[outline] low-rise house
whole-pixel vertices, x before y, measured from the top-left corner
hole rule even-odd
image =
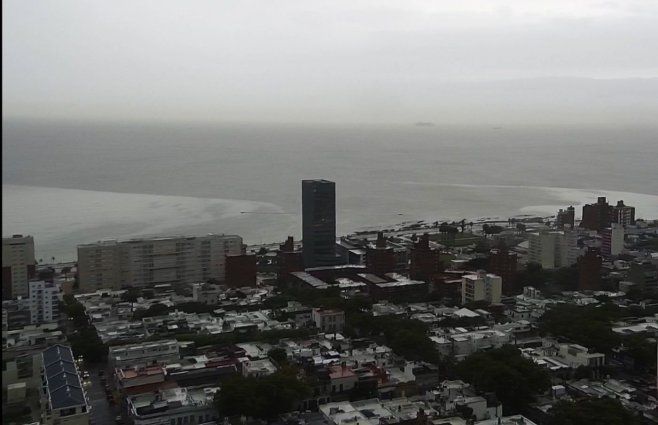
[[[218,418],[218,414],[213,402],[215,393],[219,391],[219,387],[191,388],[178,387],[152,393],[128,397],[127,402],[127,409],[130,422],[136,425],[171,424],[201,424],[215,422]]]
[[[197,283],[192,285],[192,298],[194,302],[202,303],[208,305],[215,305],[219,303],[223,298],[224,292],[220,286],[212,284],[206,283]]]
[[[511,342],[512,338],[512,334],[511,330],[498,330],[485,327],[481,327],[471,331],[461,328],[456,328],[449,331],[440,333],[430,338],[435,344],[440,353],[444,355],[451,355],[460,360],[480,350],[500,347]]]
[[[329,309],[313,309],[312,316],[316,326],[319,329],[323,332],[327,332],[331,333],[336,332],[342,332],[345,322],[345,311]]]
[[[169,363],[177,361],[180,359],[178,340],[160,340],[158,341],[152,341],[139,344],[132,344],[109,347],[108,362],[110,366],[115,368],[134,367],[145,367],[151,365]]]
[[[575,344],[560,344],[558,356],[571,367],[576,368],[581,366],[590,367],[598,367],[605,364],[605,355],[601,353],[590,353],[588,348]]]
[[[338,393],[345,393],[351,391],[356,385],[358,381],[358,377],[354,371],[344,363],[343,364],[330,366],[328,369],[329,373],[331,393],[333,394]]]

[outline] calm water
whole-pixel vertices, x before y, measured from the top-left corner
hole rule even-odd
[[[337,182],[339,233],[407,221],[554,213],[558,207],[593,201],[600,194],[637,206],[639,217],[658,218],[658,128],[529,128],[377,126],[191,125],[83,124],[12,122],[3,125],[3,234],[24,233],[34,234],[39,257],[66,260],[75,257],[75,245],[102,239],[166,233],[238,233],[249,243],[280,241],[290,234],[300,237],[301,178],[326,178]]]

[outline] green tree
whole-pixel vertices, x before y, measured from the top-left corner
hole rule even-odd
[[[477,352],[471,355],[458,364],[456,368],[458,376],[475,386],[478,391],[485,392],[494,392],[503,405],[505,415],[518,413],[534,400],[534,397],[550,388],[551,381],[547,372],[530,360],[523,357],[517,348],[508,345],[494,350]]]
[[[621,338],[611,330],[611,322],[622,317],[624,313],[613,304],[604,304],[593,306],[580,306],[569,304],[555,305],[541,317],[540,330],[544,333],[559,337],[564,337],[584,346],[599,352],[608,353],[620,344]]]
[[[611,425],[640,425],[641,421],[638,417],[623,407],[619,401],[607,398],[586,398],[574,402],[564,401],[560,401],[553,406],[548,412],[548,416],[547,425],[598,425],[602,424]]]
[[[133,287],[129,287],[125,292],[121,294],[121,300],[125,302],[129,302],[133,303],[137,301],[137,300],[142,294],[141,295],[141,290],[138,288]]]
[[[287,363],[288,361],[286,350],[281,348],[272,348],[268,353],[268,357],[278,365],[283,365]]]
[[[65,295],[63,298],[64,310],[65,314],[73,320],[76,330],[66,336],[71,346],[73,351],[76,356],[82,355],[85,360],[91,363],[98,363],[103,361],[107,354],[108,348],[102,341],[98,335],[95,328],[90,324],[83,305],[71,295]]]
[[[417,320],[408,319],[392,316],[375,317],[365,313],[353,313],[348,315],[345,332],[348,336],[359,337],[373,337],[380,340],[380,342],[388,346],[397,354],[409,360],[421,360],[436,364],[439,360],[439,355],[433,343],[429,338],[427,325]]]
[[[294,410],[298,403],[310,394],[311,390],[308,384],[297,376],[297,370],[293,368],[284,368],[271,375],[260,378],[235,376],[224,382],[221,389],[215,396],[215,405],[221,417],[230,417],[240,415],[262,419],[271,420],[277,418],[280,414]]]
[[[147,309],[142,309],[136,310],[133,314],[133,319],[140,320],[145,317],[152,317],[164,315],[168,313],[170,309],[165,305],[161,303],[157,303],[152,305]]]

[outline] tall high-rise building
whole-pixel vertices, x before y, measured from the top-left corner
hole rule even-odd
[[[574,231],[563,231],[533,233],[529,234],[529,250],[528,261],[540,264],[545,269],[551,269],[571,266],[576,263],[578,255],[577,239]]]
[[[609,227],[612,219],[612,206],[610,206],[606,200],[606,197],[598,197],[596,204],[587,204],[583,206],[582,213],[582,219],[579,227],[597,231]]]
[[[107,241],[78,246],[78,266],[80,289],[84,293],[103,288],[119,289],[125,286],[149,287],[158,284],[188,284],[206,281],[212,279],[223,282],[225,278],[226,256],[242,254],[242,237],[234,235],[217,235],[212,234],[199,237],[191,236],[148,238],[123,241]]]
[[[336,254],[336,220],[335,183],[327,180],[302,180],[302,229],[304,266],[308,268],[334,265],[338,263],[338,258]]]
[[[631,206],[626,206],[623,201],[624,200],[619,200],[616,205],[612,209],[612,222],[617,223],[623,226],[631,225],[635,224],[635,208]]]
[[[35,275],[36,265],[34,250],[34,241],[32,236],[14,235],[10,238],[3,238],[2,247],[2,293],[3,299],[10,299],[18,296],[27,297],[29,293],[28,281]]]

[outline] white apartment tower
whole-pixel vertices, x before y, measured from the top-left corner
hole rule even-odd
[[[462,278],[462,304],[477,301],[481,301],[485,300],[491,303],[500,303],[502,291],[502,277],[482,271],[478,271],[477,274],[464,275]]]
[[[3,238],[2,249],[2,291],[3,299],[10,299],[18,296],[27,297],[29,293],[28,280],[34,275],[36,264],[34,250],[34,241],[32,236],[15,235],[10,238]]]
[[[610,228],[605,229],[601,231],[602,239],[602,253],[606,256],[617,256],[624,250],[624,228],[622,224],[612,223]]]
[[[42,281],[31,281],[29,284],[29,301],[31,324],[37,324],[57,322],[59,318],[59,300],[58,296],[59,292],[58,288],[54,283]]]
[[[210,234],[202,237],[189,236],[152,238],[148,239],[135,239],[124,241],[106,241],[78,246],[78,265],[80,288],[82,292],[88,292],[103,288],[119,289],[124,286],[150,287],[159,284],[186,284],[206,281],[212,278],[222,282],[225,277],[225,259],[227,255],[240,255],[242,248],[242,237],[234,235],[220,235]]]
[[[533,233],[529,234],[529,251],[528,258],[529,262],[539,263],[545,269],[551,269],[571,266],[576,263],[578,255],[577,240],[576,233],[572,231],[558,231],[554,232],[549,232]]]

